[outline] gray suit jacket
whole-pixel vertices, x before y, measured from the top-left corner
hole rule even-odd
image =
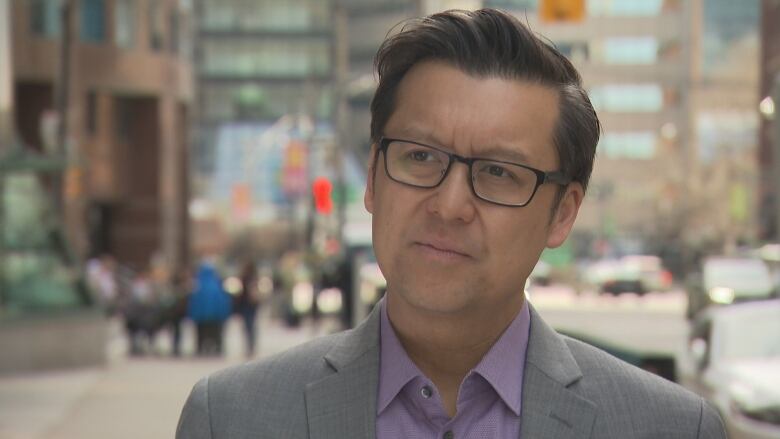
[[[237,439],[242,438],[283,439],[366,439],[375,437],[375,427],[379,361],[379,315],[376,309],[365,322],[355,329],[315,340],[268,359],[223,370],[201,380],[194,387],[182,411],[176,435],[177,439]],[[715,411],[699,397],[676,385],[614,358],[602,351],[581,342],[560,335],[546,325],[532,307],[530,334],[524,378],[521,427],[521,439],[627,438],[726,438],[721,422]]]

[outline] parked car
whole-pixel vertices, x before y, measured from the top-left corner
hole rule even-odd
[[[601,292],[616,295],[623,293],[635,293],[641,295],[655,291],[663,291],[670,288],[672,281],[671,274],[665,270],[659,257],[650,255],[628,255],[618,259],[597,261],[587,269],[589,283]]]
[[[693,276],[687,283],[688,306],[687,313],[688,318],[692,318],[704,309],[713,305],[727,305],[740,302],[773,298],[776,294],[776,287],[769,269],[762,259],[750,257],[728,257],[719,256],[706,258],[702,265],[701,273]]]
[[[780,438],[780,299],[737,304],[727,307],[711,307],[704,311],[691,323],[687,349],[677,363],[677,376],[680,383],[708,399],[716,408],[723,419],[731,439],[757,439]]]
[[[551,284],[552,280],[551,276],[552,272],[552,266],[548,263],[544,261],[539,260],[530,274],[528,279],[528,283],[532,285],[547,286]]]

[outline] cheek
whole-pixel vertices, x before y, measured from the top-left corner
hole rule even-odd
[[[537,221],[532,221],[519,223],[515,221],[511,223],[497,224],[487,229],[490,234],[489,241],[490,247],[495,250],[491,252],[495,257],[491,262],[492,267],[498,267],[496,275],[514,278],[526,276],[532,270],[545,246],[546,240],[546,228]]]
[[[413,212],[409,210],[408,203],[404,203],[401,194],[392,192],[392,188],[381,188],[379,187],[387,182],[377,182],[375,195],[373,200],[372,229],[372,233],[375,251],[378,259],[385,255],[385,262],[392,252],[393,253],[402,240],[404,233],[405,221],[408,222]]]

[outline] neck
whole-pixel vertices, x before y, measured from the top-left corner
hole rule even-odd
[[[402,299],[388,293],[386,301],[388,316],[400,341],[410,358],[427,377],[431,379],[444,398],[447,406],[454,406],[460,384],[465,377],[481,360],[511,323],[523,306],[525,296],[521,294],[499,312],[437,313],[417,309],[407,306]]]

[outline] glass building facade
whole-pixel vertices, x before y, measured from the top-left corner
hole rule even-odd
[[[318,121],[330,121],[333,107],[332,64],[333,52],[332,7],[329,0],[291,0],[282,2],[271,0],[199,0],[196,61],[198,73],[199,115],[197,169],[210,174],[216,165],[214,147],[221,126],[235,122],[269,124],[287,114],[305,114]]]

